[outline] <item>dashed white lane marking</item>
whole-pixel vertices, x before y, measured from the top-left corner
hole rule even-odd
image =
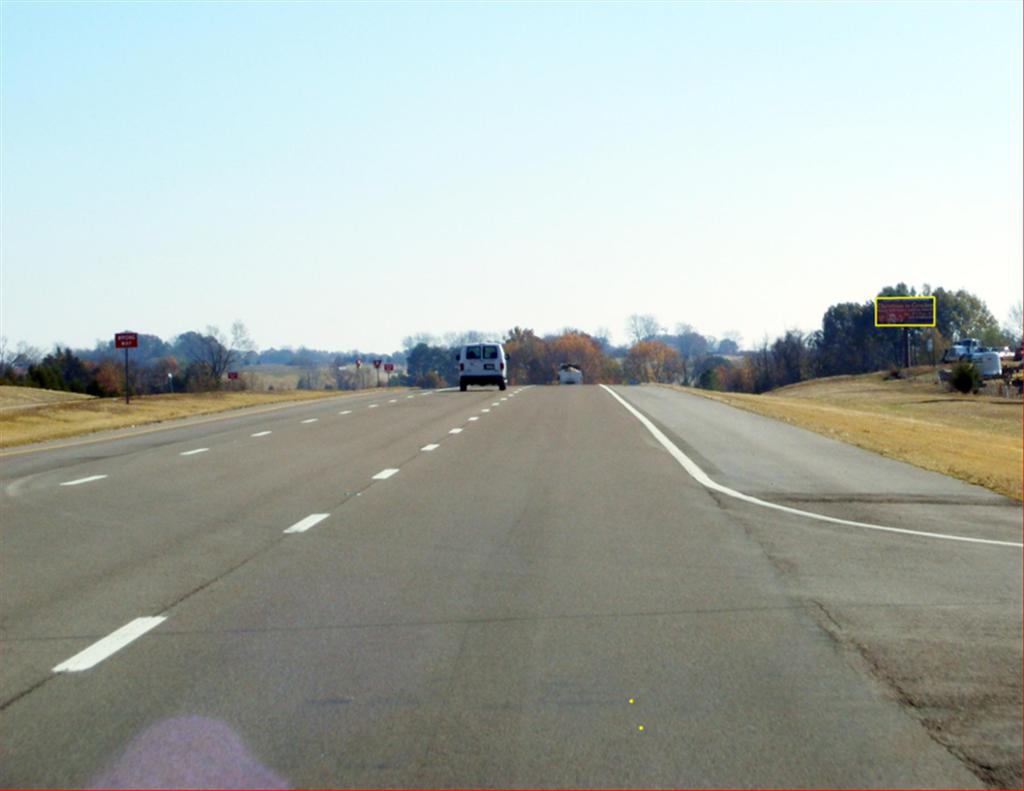
[[[470,422],[479,420],[479,417],[475,416],[469,418],[468,419]]]
[[[484,408],[480,410],[483,413],[488,413],[491,411],[490,408]]]
[[[821,521],[872,530],[939,539],[1020,548],[1024,547],[1023,543],[984,539],[890,527],[832,517],[776,504],[753,497],[715,482],[694,462],[687,456],[646,417],[606,385],[599,385],[604,389],[638,419],[685,470],[696,481],[707,488],[733,498],[759,506]]]
[[[461,428],[454,428],[449,431],[449,434],[458,434],[462,432],[464,430]]]
[[[375,408],[379,407],[379,404],[372,404],[367,407],[369,408]]]
[[[378,473],[371,478],[374,480],[384,480],[389,478],[399,472],[399,470],[395,468],[387,468]]]
[[[286,534],[299,533],[304,532],[330,516],[328,513],[322,513],[318,514],[311,514],[283,531]]]
[[[304,424],[308,424],[313,423],[318,421],[318,418],[309,418],[311,419],[302,420],[301,423]]]
[[[209,448],[199,448],[179,453],[179,455],[184,456],[189,456],[204,453],[209,451]]]
[[[60,486],[75,486],[86,483],[107,478],[107,475],[103,474],[104,475],[94,475],[83,478],[61,483]]]
[[[507,397],[503,397],[499,400],[502,401],[507,401],[508,399]]]
[[[352,413],[352,410],[344,410],[337,413],[340,415],[347,415]]]
[[[415,395],[410,395],[406,396],[407,399],[411,399],[415,398]]]
[[[137,618],[69,659],[53,668],[53,672],[57,673],[68,672],[80,672],[91,668],[166,620],[166,616]]]
[[[422,447],[421,451],[429,452],[437,449],[441,445],[437,444],[429,444]]]
[[[397,399],[392,399],[387,402],[391,404],[397,403]]]
[[[256,438],[270,435],[273,431],[267,430],[265,431],[258,432],[250,435],[251,437]]]
[[[493,402],[491,405],[491,407],[496,407],[500,406],[500,402]],[[502,400],[504,400],[503,398]]]

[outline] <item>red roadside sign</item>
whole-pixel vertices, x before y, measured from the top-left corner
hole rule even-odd
[[[115,333],[115,348],[138,348],[138,333],[130,332]]]
[[[393,363],[385,363],[384,366],[384,370],[387,372],[393,372],[395,367]]]
[[[237,371],[229,371],[227,374],[227,378],[230,380],[236,380],[240,377]]]

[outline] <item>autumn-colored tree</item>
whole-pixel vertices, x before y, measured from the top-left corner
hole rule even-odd
[[[503,344],[508,359],[509,381],[512,385],[533,384],[546,384],[551,382],[554,375],[549,368],[547,350],[545,341],[535,335],[532,329],[523,329],[515,326],[509,333]]]
[[[548,366],[550,373],[549,381],[556,377],[559,366],[564,363],[572,364],[582,371],[584,383],[597,383],[607,381],[605,377],[606,370],[603,362],[605,358],[597,341],[588,334],[574,330],[567,330],[562,335],[547,340]]]
[[[160,393],[167,392],[173,389],[175,382],[180,390],[184,382],[180,378],[180,367],[177,359],[172,356],[166,356],[155,359],[143,372],[141,378],[146,393]]]
[[[682,361],[678,353],[660,341],[640,341],[630,348],[623,366],[624,372],[629,379],[641,382],[657,382],[668,383],[676,381],[683,373]]]
[[[93,375],[93,389],[92,394],[102,396],[119,396],[123,393],[124,381],[124,364],[107,359],[99,363]]]

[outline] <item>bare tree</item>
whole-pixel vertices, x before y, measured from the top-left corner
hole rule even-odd
[[[1022,315],[1022,303],[1019,299],[1018,302],[1010,308],[1003,329],[1004,334],[1015,344],[1020,342],[1022,335],[1022,319],[1024,319]]]
[[[27,367],[30,365],[37,364],[43,357],[43,351],[37,347],[32,346],[24,341],[19,341],[16,347],[15,354],[10,360],[10,364],[15,367]]]
[[[664,327],[657,321],[656,317],[650,314],[633,314],[626,320],[626,328],[627,334],[634,344],[647,340],[653,339],[664,331]]]
[[[442,341],[433,334],[420,332],[410,336],[405,337],[402,342],[403,349],[410,350],[421,344],[429,346],[437,346],[441,345]]]
[[[208,326],[205,335],[195,332],[186,332],[179,337],[179,341],[191,366],[198,368],[202,371],[205,382],[202,386],[219,388],[222,379],[237,358],[237,354],[228,344],[228,340],[216,326]]]
[[[250,335],[245,325],[240,319],[236,319],[232,325],[231,331],[232,335],[231,348],[239,357],[244,358],[251,354],[255,351],[255,344]]]

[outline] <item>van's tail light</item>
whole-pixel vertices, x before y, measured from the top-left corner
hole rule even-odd
[[[503,362],[501,363],[500,364],[500,370],[503,371],[504,371],[505,367],[505,363]]]
[[[459,364],[459,368],[460,372],[464,371],[465,370],[464,363],[460,362]]]

